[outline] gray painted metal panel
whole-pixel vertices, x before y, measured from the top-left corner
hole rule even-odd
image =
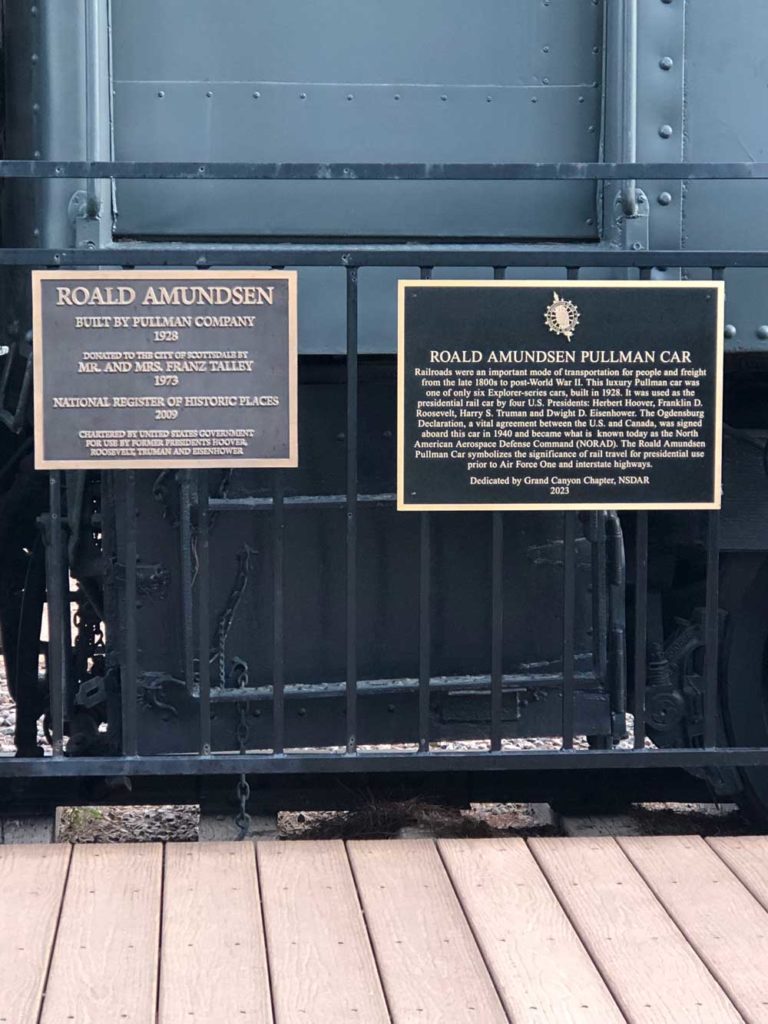
[[[429,160],[431,151],[464,160],[593,158],[598,155],[605,0],[489,0],[412,5],[405,1],[291,0],[255,5],[248,0],[112,0],[117,155],[173,159],[253,154],[258,159],[279,159],[293,147],[334,151],[325,139],[337,139],[340,158],[395,159],[391,145]],[[263,183],[250,187],[241,183],[122,183],[118,231],[164,237],[209,234],[221,238],[266,231],[297,237],[317,233],[349,236],[354,229],[411,237],[422,233],[536,238],[595,238],[594,201],[590,185],[525,184]],[[768,12],[761,0],[650,0],[639,4],[638,159],[765,160],[768,135],[763,113],[767,76]],[[38,0],[36,16],[24,0],[7,0],[8,156],[81,157],[89,153],[88,8],[110,0]],[[640,183],[650,198],[650,245],[727,248],[762,244],[768,192],[764,183]],[[81,183],[61,181],[34,186],[16,182],[5,190],[12,211],[6,241],[60,245],[73,243],[69,199]],[[735,326],[731,349],[768,350],[768,304],[763,271],[733,271],[728,273],[728,321]],[[305,343],[310,351],[341,351],[341,310],[319,314],[319,296],[329,288],[331,303],[343,303],[342,275],[330,270],[303,273]],[[360,325],[365,350],[391,350],[395,271],[370,270],[360,283],[375,290],[376,317]],[[610,149],[614,87],[610,87],[602,127],[606,155]],[[242,91],[244,99],[227,115],[228,98]],[[326,134],[317,131],[316,112],[322,111]]]
[[[639,4],[638,61],[638,159],[650,161],[682,161],[685,157],[684,149],[685,43],[686,8],[684,2]],[[682,199],[684,184],[679,181],[648,181],[639,183],[648,197],[650,206],[649,241],[651,248],[680,248],[682,238]],[[669,137],[661,136],[660,127],[668,124],[673,130]],[[680,271],[667,272],[666,277],[680,277]]]
[[[761,161],[768,155],[768,55],[768,9],[762,0],[699,0],[686,6],[686,84],[685,159],[706,161],[735,160]],[[683,247],[764,247],[768,228],[768,183],[718,183],[696,182],[685,186]],[[730,350],[768,350],[768,291],[764,272],[738,271],[727,274],[727,319],[736,329],[736,335],[728,340]]]
[[[295,86],[260,85],[257,101],[250,85],[216,83],[157,86],[143,83],[117,85],[115,99],[116,155],[118,159],[333,161],[376,161],[451,162],[467,158],[485,162],[588,159],[596,154],[600,96],[596,88],[502,89],[394,87],[388,86],[306,86],[306,101]],[[580,183],[430,182],[303,182],[153,183],[130,181],[119,186],[117,231],[120,235],[297,236],[383,236],[587,238],[596,236],[594,186]]]
[[[233,0],[215,7],[202,0],[171,0],[160,5],[144,0],[113,0],[116,158],[125,159],[328,161],[574,160],[595,158],[599,144],[602,7],[591,0],[555,0],[533,4],[528,0],[486,0],[470,6],[461,0],[416,6],[405,0],[360,4],[347,0],[281,0],[259,5]],[[590,185],[527,183],[264,183],[190,184],[130,182],[118,188],[118,234],[146,236],[320,235],[453,236],[585,239],[596,238],[594,188]]]
[[[115,149],[116,159],[328,161],[498,161],[589,160],[599,156],[603,5],[592,0],[487,0],[471,5],[459,0],[420,5],[401,0],[360,4],[351,0],[278,0],[254,6],[249,0],[228,0],[215,8],[203,0],[112,0]],[[595,187],[590,183],[435,183],[353,182],[173,183],[121,182],[117,191],[116,234],[135,237],[352,236],[412,237],[417,236],[596,240]],[[344,352],[345,278],[336,270],[302,270],[300,291],[301,347],[304,352]],[[373,268],[361,274],[361,352],[395,351],[396,280],[411,273]]]
[[[322,0],[270,0],[256,4],[251,0],[161,0],[112,0],[114,34],[119,43],[115,53],[116,81],[251,81],[255,76],[264,81],[337,83],[345,80],[375,83],[538,85],[547,77],[553,85],[595,82],[600,76],[601,57],[591,49],[601,44],[598,0],[448,0]]]

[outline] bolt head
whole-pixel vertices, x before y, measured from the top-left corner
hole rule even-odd
[[[726,339],[732,339],[736,337],[737,331],[735,326],[731,324],[726,324],[724,331],[724,335]]]
[[[667,206],[671,204],[673,200],[672,194],[667,191],[662,191],[664,192],[660,193],[657,199],[659,205],[663,206]]]
[[[665,124],[660,126],[658,132],[661,138],[668,139],[673,135],[673,127],[667,124]]]
[[[756,330],[757,337],[761,340],[768,340],[768,325],[762,325]]]
[[[659,65],[662,70],[667,71],[671,70],[674,65],[674,61],[670,56],[665,56],[659,61]]]

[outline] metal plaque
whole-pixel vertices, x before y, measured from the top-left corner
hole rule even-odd
[[[398,454],[398,508],[402,510],[635,509],[716,509],[721,501],[722,373],[724,287],[722,282],[464,281],[399,281]]]
[[[84,469],[239,466],[244,467],[290,467],[298,464],[296,272],[290,271],[131,272],[125,271],[63,272],[33,271],[35,426],[35,461],[37,468]]]

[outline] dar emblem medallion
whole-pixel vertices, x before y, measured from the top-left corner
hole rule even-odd
[[[562,298],[555,291],[552,302],[547,308],[545,314],[545,322],[550,331],[556,334],[565,336],[570,342],[580,319],[580,313],[575,303]]]

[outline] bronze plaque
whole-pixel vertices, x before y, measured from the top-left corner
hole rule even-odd
[[[722,371],[724,285],[710,282],[456,281],[400,281],[399,285],[398,448],[398,508],[402,510],[635,509],[716,509],[721,503]]]
[[[35,431],[35,464],[41,469],[216,467],[293,467],[298,463],[297,410],[297,328],[296,273],[292,271],[153,271],[33,272]]]

